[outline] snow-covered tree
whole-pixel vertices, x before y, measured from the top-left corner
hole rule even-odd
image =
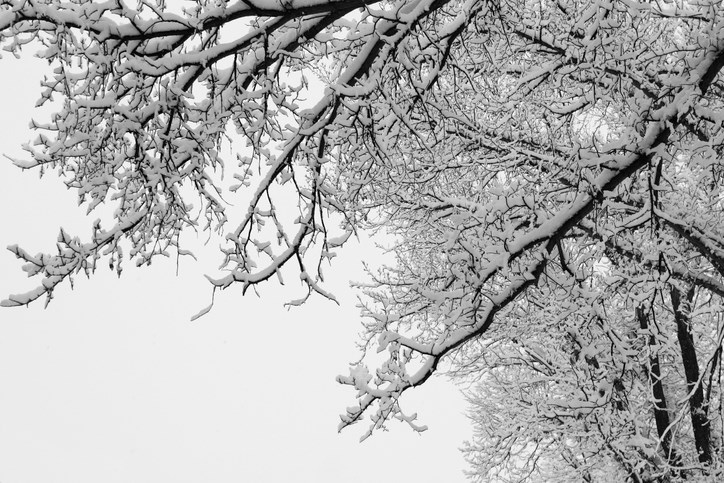
[[[322,268],[359,228],[385,233],[396,263],[373,273],[374,282],[362,288],[368,351],[387,352],[387,359],[372,372],[360,363],[338,381],[356,388],[358,402],[343,415],[342,427],[370,416],[369,433],[395,418],[424,429],[399,407],[399,396],[444,368],[479,384],[471,399],[478,436],[467,449],[475,476],[515,480],[543,478],[596,481],[616,475],[632,481],[708,477],[722,471],[720,370],[724,284],[724,215],[720,191],[723,142],[724,13],[716,1],[482,0],[271,0],[170,2],[0,1],[0,33],[4,49],[15,54],[36,49],[54,71],[44,82],[39,103],[57,107],[52,118],[33,122],[39,134],[16,163],[24,169],[57,170],[89,210],[103,213],[86,240],[61,231],[56,254],[33,255],[11,246],[29,274],[43,277],[38,288],[2,301],[4,306],[28,305],[80,272],[91,273],[102,259],[120,272],[124,258],[141,265],[174,251],[182,253],[181,232],[198,229],[223,235],[221,274],[209,276],[214,289],[253,287],[296,269],[305,289],[297,304],[313,293],[335,298],[324,285]],[[230,189],[244,200],[244,209],[230,208],[224,197]],[[222,154],[231,142],[239,149],[235,161]],[[236,180],[229,187],[218,173]]]

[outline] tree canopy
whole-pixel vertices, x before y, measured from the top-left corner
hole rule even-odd
[[[86,239],[60,231],[56,253],[34,255],[12,245],[28,273],[43,279],[35,289],[3,300],[4,307],[31,304],[80,272],[91,273],[102,260],[120,272],[125,259],[141,265],[173,252],[184,254],[179,235],[193,229],[222,235],[220,274],[208,276],[215,290],[237,286],[243,291],[295,271],[305,288],[298,304],[314,293],[333,299],[322,271],[357,230],[376,230],[388,239],[396,263],[373,273],[373,282],[361,288],[367,350],[388,354],[372,372],[362,363],[338,380],[357,390],[357,403],[342,416],[342,427],[370,417],[367,436],[393,418],[424,430],[398,403],[402,394],[444,368],[478,386],[470,396],[477,437],[466,447],[473,477],[507,480],[642,481],[722,477],[723,448],[721,372],[724,223],[722,196],[724,13],[715,1],[483,0],[223,0],[108,2],[4,0],[0,2],[0,37],[4,49],[16,55],[31,49],[48,61],[53,73],[43,81],[40,101],[57,107],[50,119],[33,121],[39,136],[25,147],[28,157],[14,161],[23,169],[56,170],[88,210],[103,213]],[[224,200],[230,191],[244,199],[242,210]],[[229,142],[239,148],[234,160],[223,154]]]

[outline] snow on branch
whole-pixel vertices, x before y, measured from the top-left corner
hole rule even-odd
[[[220,235],[222,263],[218,273],[208,275],[213,290],[240,287],[242,293],[294,271],[303,293],[289,304],[302,304],[312,293],[336,300],[324,283],[323,268],[359,229],[389,235],[396,262],[373,273],[361,296],[365,346],[387,356],[373,371],[360,362],[337,380],[355,390],[358,402],[343,414],[340,429],[370,416],[366,437],[395,419],[425,430],[400,404],[404,394],[446,367],[451,373],[481,379],[494,396],[472,398],[484,410],[535,429],[527,433],[510,425],[481,425],[473,459],[483,478],[498,475],[556,481],[596,480],[596,461],[612,462],[621,480],[670,475],[675,467],[705,468],[693,449],[671,441],[681,422],[662,416],[674,412],[664,401],[661,360],[683,361],[691,346],[667,339],[665,327],[674,327],[672,290],[689,283],[698,296],[690,302],[707,364],[707,391],[696,404],[714,400],[718,390],[712,375],[722,353],[715,318],[724,289],[721,184],[724,180],[721,71],[724,61],[721,11],[713,4],[655,6],[637,2],[480,0],[200,1],[183,8],[144,0],[135,9],[122,2],[29,2],[0,0],[0,44],[15,56],[32,47],[51,65],[38,102],[58,109],[49,119],[32,122],[38,137],[26,146],[27,158],[15,161],[22,169],[57,170],[88,211],[107,205],[112,216],[95,226],[90,243],[61,232],[57,255],[34,255],[12,246],[29,276],[43,276],[40,287],[2,302],[4,306],[27,305],[82,270],[90,274],[102,257],[118,268],[124,255],[141,265],[178,248],[181,232],[199,230]],[[652,407],[659,428],[641,417]],[[687,306],[677,320],[683,328]]]

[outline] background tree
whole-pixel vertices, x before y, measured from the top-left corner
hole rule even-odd
[[[373,373],[360,363],[338,381],[355,387],[359,402],[342,417],[343,427],[370,415],[368,435],[394,417],[423,430],[398,404],[403,391],[424,383],[447,360],[454,373],[481,380],[480,391],[472,399],[480,436],[468,449],[475,474],[518,480],[542,476],[593,481],[617,474],[634,481],[712,476],[721,466],[720,368],[724,249],[721,195],[721,70],[724,65],[723,17],[717,2],[657,2],[432,0],[259,2],[198,1],[174,12],[163,2],[49,2],[3,1],[0,28],[5,49],[18,54],[25,45],[38,46],[55,71],[45,82],[40,103],[56,102],[58,113],[35,126],[40,132],[20,167],[58,170],[89,210],[110,203],[113,213],[94,224],[89,242],[61,232],[56,255],[35,255],[11,246],[29,273],[44,278],[37,289],[7,298],[3,306],[26,305],[105,259],[120,272],[123,257],[141,265],[174,251],[184,253],[179,240],[184,227],[224,234],[222,274],[210,277],[214,289],[240,284],[243,292],[295,266],[306,289],[298,303],[314,292],[334,298],[323,286],[322,264],[359,228],[388,233],[396,263],[377,272],[363,308],[368,345],[389,356]],[[247,144],[234,167],[220,154],[228,140]],[[224,199],[227,190],[239,191],[246,208],[231,211]],[[322,79],[325,91],[314,98],[309,78]],[[215,171],[231,172],[236,184],[227,187]]]

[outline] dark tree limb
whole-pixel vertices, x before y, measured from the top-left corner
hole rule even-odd
[[[680,289],[672,285],[670,289],[671,302],[677,327],[677,332],[689,395],[689,405],[693,431],[698,456],[700,463],[710,463],[712,458],[711,449],[710,427],[707,415],[708,409],[705,404],[704,399],[703,385],[699,380],[700,373],[697,358],[696,349],[691,331],[690,320],[688,313],[695,291],[694,287],[690,287],[682,304]]]
[[[661,372],[660,363],[658,353],[651,353],[649,358],[648,377],[651,385],[654,402],[654,414],[657,431],[663,452],[666,456],[668,461],[675,465],[678,465],[678,459],[675,451],[671,444],[672,434],[669,430],[671,423],[667,401],[663,386]],[[641,329],[645,331],[649,329],[648,318],[642,306],[636,307],[636,316]],[[651,347],[656,344],[656,337],[650,333],[647,344]]]

